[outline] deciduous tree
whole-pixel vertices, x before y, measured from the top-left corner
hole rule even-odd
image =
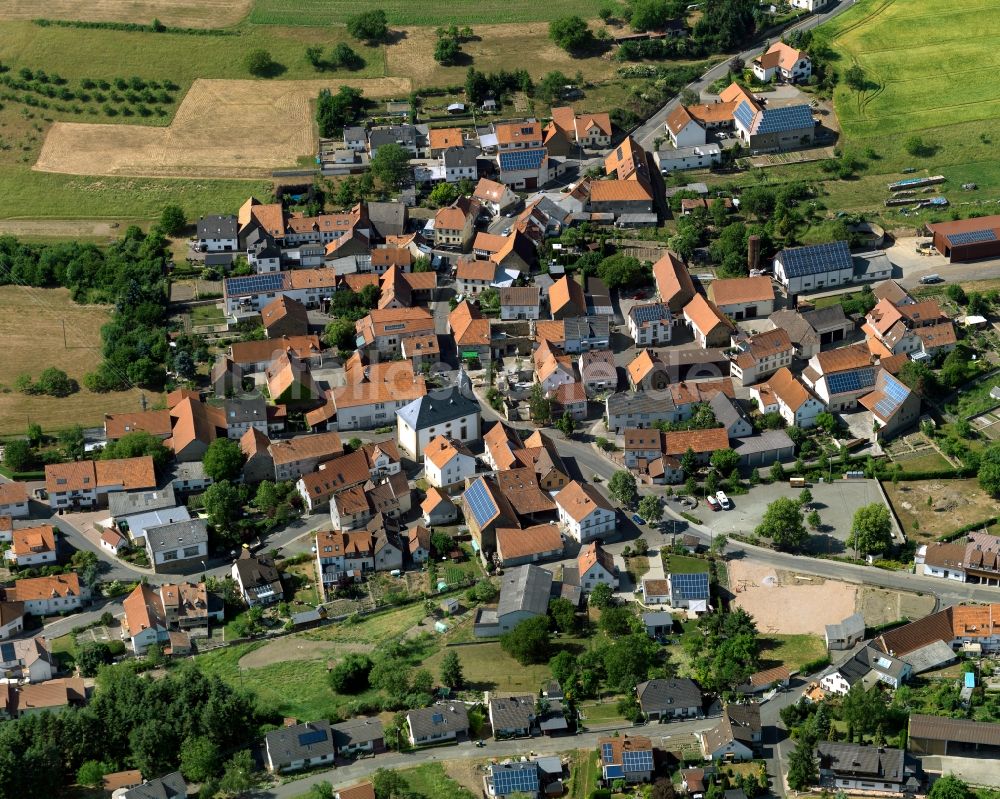
[[[801,548],[809,538],[804,525],[801,508],[796,501],[788,497],[780,497],[768,505],[761,522],[754,531],[756,535],[770,539],[777,548],[787,550],[795,550]]]
[[[888,509],[882,503],[873,503],[857,509],[854,515],[851,534],[848,540],[848,546],[854,547],[861,555],[883,552],[892,545],[892,526]]]

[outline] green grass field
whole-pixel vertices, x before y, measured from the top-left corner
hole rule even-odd
[[[817,660],[827,654],[824,640],[820,636],[805,634],[797,635],[772,635],[762,640],[761,663],[761,668],[768,668],[783,664],[791,670],[795,670],[804,664]]]
[[[664,565],[664,572],[678,574],[695,574],[706,573],[710,570],[707,561],[698,558],[694,558],[681,555],[670,555]]]
[[[537,3],[530,0],[514,0],[496,6],[476,0],[459,0],[445,4],[436,0],[418,0],[412,3],[405,0],[388,0],[377,5],[386,12],[390,25],[441,25],[455,23],[472,25],[479,24],[545,21],[569,14],[575,14],[594,19],[602,3],[597,0],[556,0],[546,3]],[[256,0],[247,21],[258,25],[325,26],[344,23],[347,17],[360,11],[358,4],[347,0]]]

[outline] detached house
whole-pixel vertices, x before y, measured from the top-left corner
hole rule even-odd
[[[419,458],[430,441],[440,435],[466,443],[480,439],[480,407],[478,402],[471,398],[471,389],[468,385],[468,376],[462,371],[459,378],[460,387],[435,391],[410,403],[396,411],[398,444],[409,456]]]
[[[839,742],[821,741],[816,746],[816,755],[819,761],[819,771],[820,785],[825,789],[841,791],[876,791],[896,793],[913,790],[919,787],[915,764],[909,764],[904,750],[872,745],[859,745]]]
[[[30,508],[28,492],[24,483],[11,481],[0,483],[0,517],[23,518],[28,517]]]
[[[464,704],[454,702],[438,704],[406,712],[407,737],[412,747],[460,740],[468,736],[469,724],[467,709]]]
[[[540,314],[541,288],[534,286],[526,286],[522,287],[507,287],[499,289],[500,307],[500,320],[539,320]]]
[[[433,439],[424,451],[424,471],[427,482],[433,487],[442,488],[465,482],[466,479],[475,475],[476,465],[475,458],[464,443],[440,435]]]
[[[434,220],[434,247],[440,247],[444,246],[456,248],[464,252],[469,250],[475,232],[474,225],[478,210],[478,204],[466,198],[461,198],[450,206],[440,209],[436,214]]]
[[[592,485],[573,481],[555,495],[555,500],[560,522],[564,527],[568,535],[580,543],[587,543],[598,537],[605,536],[615,530],[616,512],[613,507]]]
[[[637,684],[636,689],[637,698],[642,711],[650,721],[658,721],[662,723],[673,719],[704,718],[703,694],[695,682],[687,678],[671,678],[650,680]]]
[[[333,764],[336,752],[333,734],[329,722],[322,720],[313,722],[289,725],[267,733],[265,737],[265,748],[268,770],[277,773],[297,770],[318,765]]]
[[[232,569],[232,575],[246,604],[251,607],[258,605],[265,606],[281,601],[284,595],[280,577],[272,558],[265,554],[254,555],[248,548],[243,548]]]
[[[738,320],[770,315],[774,309],[774,290],[770,278],[765,276],[714,280],[708,287],[708,298],[715,304],[719,311],[732,319]]]
[[[734,328],[731,322],[723,316],[719,310],[701,295],[697,293],[683,309],[684,320],[690,325],[695,339],[702,348],[723,347],[729,343],[730,336]]]
[[[916,424],[919,418],[921,406],[920,396],[885,370],[880,370],[876,377],[874,390],[859,399],[861,405],[872,412],[877,429],[873,431],[873,437],[879,441],[887,441],[900,432]]]
[[[607,737],[598,739],[598,747],[600,754],[600,764],[603,783],[610,785],[617,780],[623,780],[628,783],[650,782],[654,768],[652,745],[650,738],[642,736],[631,736],[627,735],[620,737]]]
[[[647,303],[634,305],[630,308],[626,322],[629,335],[634,341],[637,347],[658,346],[669,344],[671,340],[672,325],[673,319],[669,306],[665,303]]]
[[[722,720],[713,728],[701,734],[701,749],[705,760],[724,761],[742,761],[751,760],[762,739],[762,730],[760,716],[760,706],[756,704],[727,704],[723,711]]]
[[[21,567],[35,566],[50,563],[55,563],[57,559],[56,529],[51,525],[40,525],[34,527],[15,529],[12,534],[12,545],[5,553],[5,559]]]
[[[488,700],[488,715],[495,739],[531,736],[533,730],[536,726],[535,697],[528,695],[519,696],[503,697],[490,696]]]
[[[767,83],[776,77],[784,81],[793,83],[807,80],[811,75],[811,61],[808,55],[804,52],[779,41],[774,43],[769,49],[752,61],[752,70],[755,77],[762,83]]]
[[[505,213],[514,208],[520,203],[520,198],[506,185],[482,177],[477,184],[472,197],[487,209],[495,216]]]
[[[805,430],[815,426],[817,416],[826,410],[824,403],[813,397],[801,382],[791,372],[786,366],[776,372],[765,382],[749,388],[750,396],[757,401],[760,413],[778,412],[789,426],[795,426]]]
[[[20,602],[24,604],[24,611],[35,616],[53,615],[80,609],[90,596],[90,589],[86,586],[81,586],[78,576],[74,571],[60,575],[15,580],[13,589],[7,589],[7,600],[11,602]]]
[[[618,570],[614,563],[614,557],[596,542],[591,542],[590,544],[582,548],[577,559],[577,566],[581,591],[585,594],[590,594],[597,585],[602,584],[608,585],[612,590],[618,590]]]
[[[733,340],[735,352],[731,360],[731,373],[734,378],[740,380],[744,386],[756,383],[780,369],[791,366],[794,351],[794,347],[786,331],[778,328],[748,336],[741,335]]]

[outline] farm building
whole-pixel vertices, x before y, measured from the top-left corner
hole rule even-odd
[[[934,247],[952,262],[965,262],[1000,256],[1000,215],[930,224],[926,225],[933,238]]]

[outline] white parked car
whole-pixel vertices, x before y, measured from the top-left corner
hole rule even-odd
[[[728,510],[732,508],[730,501],[725,493],[720,489],[716,494],[716,498],[719,504],[724,510]]]

